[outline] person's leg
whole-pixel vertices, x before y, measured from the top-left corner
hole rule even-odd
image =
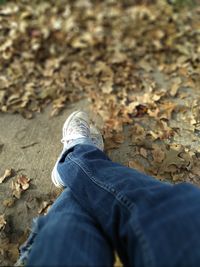
[[[71,189],[74,196],[79,203],[96,221],[100,225],[108,239],[109,239],[120,255],[123,262],[128,266],[145,266],[149,267],[154,266],[166,267],[177,266],[192,266],[197,267],[200,263],[200,254],[199,250],[200,244],[200,190],[192,185],[188,184],[171,185],[160,182],[151,177],[140,173],[135,170],[128,168],[112,162],[103,152],[94,146],[81,144],[72,147],[64,153],[58,164],[57,169],[61,179],[65,185]]]
[[[70,189],[65,189],[61,195],[53,205],[47,215],[39,218],[37,222],[37,232],[35,236],[30,250],[30,254],[28,258],[28,262],[26,266],[76,266],[74,267],[83,266],[112,266],[113,264],[114,258],[111,246],[104,236],[101,228],[95,220],[90,216],[85,211],[77,202],[72,195]]]

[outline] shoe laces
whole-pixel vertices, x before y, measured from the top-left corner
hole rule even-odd
[[[61,141],[63,143],[67,143],[75,138],[72,137],[74,136],[80,136],[88,138],[90,137],[90,132],[88,123],[84,120],[83,119],[75,118],[71,123],[69,129],[63,129],[63,137]]]

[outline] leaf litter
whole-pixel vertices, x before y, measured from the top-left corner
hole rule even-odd
[[[18,199],[22,198],[21,197],[22,192],[26,191],[29,188],[30,184],[30,179],[28,178],[24,175],[21,175],[17,177],[15,181],[12,181],[11,186],[12,192],[12,196]]]
[[[5,182],[5,180],[11,177],[12,177],[13,173],[13,170],[11,169],[6,169],[3,175],[3,176],[0,177],[0,184],[4,182]]]
[[[0,231],[4,229],[6,225],[6,221],[4,213],[3,215],[0,215]]]
[[[105,139],[106,150],[118,149],[124,143],[125,139],[123,130],[129,126],[130,146],[136,149],[128,161],[127,165],[161,179],[165,177],[173,182],[190,181],[199,185],[200,129],[200,113],[199,109],[200,99],[200,78],[199,49],[200,45],[199,28],[199,18],[200,10],[199,6],[176,8],[163,0],[153,1],[128,1],[65,1],[49,1],[39,2],[35,0],[29,5],[23,1],[7,2],[0,7],[0,112],[17,113],[28,119],[33,118],[35,113],[41,113],[47,105],[52,104],[51,116],[56,116],[71,103],[86,97],[90,102],[92,111],[103,119],[102,131]],[[13,205],[13,198],[19,199],[22,193],[29,188],[30,179],[23,175],[12,181],[12,197],[4,201],[4,206],[9,207]],[[45,212],[52,203],[44,200],[39,210],[39,214]],[[9,176],[9,169],[0,179],[3,184]],[[143,159],[149,164],[144,166]]]

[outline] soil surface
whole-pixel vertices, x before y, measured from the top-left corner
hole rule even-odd
[[[2,266],[6,264],[9,265],[13,263],[17,256],[19,246],[26,238],[31,228],[32,219],[38,216],[46,210],[46,205],[50,206],[56,198],[62,192],[54,186],[51,180],[51,172],[57,158],[62,149],[62,145],[60,141],[62,133],[62,127],[64,122],[70,113],[78,109],[84,110],[89,113],[91,118],[97,122],[100,127],[102,123],[99,117],[91,113],[87,100],[83,100],[71,105],[59,115],[56,117],[49,117],[50,106],[42,113],[38,114],[31,120],[24,119],[20,114],[0,114],[0,123],[1,127],[0,136],[0,174],[3,174],[5,169],[13,169],[13,177],[7,179],[4,183],[0,184],[0,214],[4,214],[7,222],[6,229],[2,237],[2,242],[4,250],[1,254],[0,262]],[[11,207],[5,207],[4,202],[12,198],[12,193],[11,186],[13,179],[20,175],[24,175],[30,179],[30,186],[27,191],[23,192],[21,198],[15,201]],[[113,149],[109,154],[112,159],[120,163],[124,164],[128,161],[130,149],[127,141],[117,149]]]
[[[0,1],[0,55],[0,210],[0,265],[13,265],[19,255],[19,247],[25,240],[30,230],[33,217],[46,213],[60,192],[51,182],[51,171],[62,148],[61,140],[62,126],[68,115],[75,110],[80,109],[87,111],[102,133],[105,141],[105,151],[112,160],[153,176],[157,179],[169,181],[173,183],[189,182],[200,186],[200,71],[199,56],[200,50],[199,21],[200,7],[191,0],[183,1],[145,0],[129,1],[107,0],[103,1],[78,0],[42,1],[34,0],[27,4],[27,1]]]

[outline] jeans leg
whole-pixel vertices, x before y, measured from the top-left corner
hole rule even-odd
[[[54,203],[47,215],[39,218],[37,224],[38,232],[34,240],[29,257],[27,266],[76,266],[74,267],[83,266],[112,266],[114,258],[111,246],[104,236],[100,227],[77,202],[72,195],[69,188],[64,190],[60,197]]]
[[[154,266],[166,267],[179,266],[198,266],[200,262],[200,254],[199,250],[200,244],[200,190],[196,187],[189,184],[183,184],[175,185],[163,183],[151,177],[138,172],[137,171],[112,162],[104,153],[93,146],[81,144],[70,148],[62,157],[58,165],[58,172],[66,186],[70,188],[75,198],[80,204],[101,226],[105,234],[119,254],[123,262],[127,266],[145,266],[149,267]]]

